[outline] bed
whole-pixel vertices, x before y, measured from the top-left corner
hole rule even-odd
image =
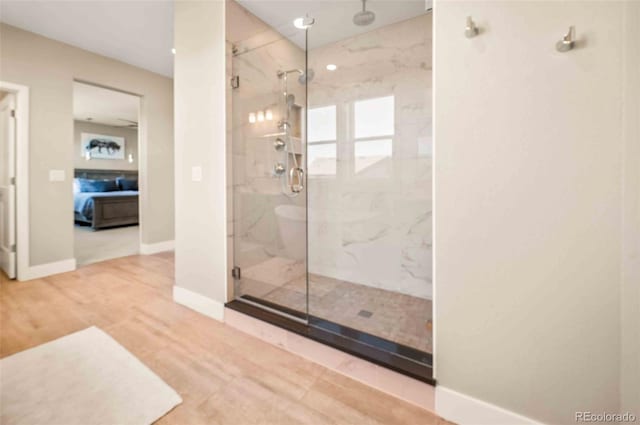
[[[139,197],[137,184],[138,176],[137,171],[117,170],[103,170],[75,169],[74,174],[74,221],[79,224],[89,225],[94,230],[120,226],[139,224]],[[79,191],[80,179],[85,179],[84,183],[112,181],[129,182],[124,188],[120,187],[116,190],[102,191]],[[129,184],[135,180],[135,191]]]

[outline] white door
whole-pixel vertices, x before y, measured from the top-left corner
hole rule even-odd
[[[16,144],[15,103],[15,94],[6,94],[0,102],[0,268],[11,278],[16,278],[16,241],[15,176],[16,160],[15,156]]]

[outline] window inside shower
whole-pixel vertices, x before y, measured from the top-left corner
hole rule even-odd
[[[335,176],[337,168],[337,116],[336,105],[331,105],[313,108],[308,109],[307,121],[308,125],[307,139],[308,171],[310,176]]]
[[[367,16],[353,16],[363,10],[360,0],[310,2],[296,2],[243,0],[228,3],[228,74],[239,81],[238,88],[229,88],[231,116],[228,135],[232,153],[233,239],[234,299],[287,317],[312,328],[317,327],[398,352],[417,361],[429,361],[432,350],[432,135],[431,123],[432,25],[424,0],[374,0],[366,2]],[[313,18],[313,24],[304,29],[293,26],[295,17]]]

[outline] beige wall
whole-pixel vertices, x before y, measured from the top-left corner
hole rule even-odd
[[[138,131],[131,128],[110,126],[76,120],[74,123],[74,168],[89,169],[124,170],[138,170]],[[107,135],[125,138],[125,159],[120,160],[106,159],[97,159],[93,158],[89,161],[85,160],[81,139],[81,133],[89,133]],[[131,164],[127,159],[129,154],[133,155],[134,160]]]
[[[637,391],[638,327],[637,279],[637,251],[628,260],[628,275],[622,292],[637,298],[621,309],[622,252],[637,249],[637,242],[623,243],[623,211],[627,212],[625,229],[638,236],[638,168],[637,105],[628,127],[636,136],[623,137],[624,96],[629,89],[638,94],[637,56],[633,73],[623,65],[638,42],[623,32],[624,2],[442,1],[435,5],[435,117],[436,377],[440,385],[543,422],[558,424],[574,422],[574,411],[620,412],[621,375],[636,370],[621,393]],[[578,37],[587,43],[565,54],[556,52],[554,44],[570,25],[575,25]],[[466,39],[461,28],[467,16],[473,16],[483,31],[477,38]],[[628,344],[621,352],[621,316],[625,319]],[[628,360],[621,368],[621,354]]]
[[[29,86],[30,93],[30,265],[37,265],[74,258],[73,245],[72,176],[76,152],[73,141],[72,95],[74,79],[141,95],[141,151],[140,166],[143,171],[141,185],[145,192],[141,195],[142,243],[149,244],[173,239],[174,216],[173,211],[173,88],[171,79],[6,25],[0,24],[0,80]],[[49,182],[48,175],[51,169],[65,170],[67,178],[64,182]]]
[[[226,250],[227,237],[226,208],[226,165],[225,88],[228,82],[225,76],[225,2],[176,1],[175,8],[174,44],[176,49],[174,82],[175,100],[175,164],[176,216],[175,261],[176,285],[214,301],[219,306],[226,301],[226,288],[228,272]],[[202,181],[192,181],[192,167],[202,167]]]
[[[640,1],[630,1],[625,4],[624,15],[625,38],[623,44],[626,55],[624,64],[625,84],[623,92],[625,104],[623,133],[624,137],[623,210],[623,248],[621,306],[622,332],[621,337],[622,341],[620,370],[621,382],[621,411],[635,411],[636,416],[640,418],[640,44]]]

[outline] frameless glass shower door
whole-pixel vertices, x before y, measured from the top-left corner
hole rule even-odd
[[[306,322],[308,309],[307,284],[306,191],[305,155],[304,148],[306,93],[306,75],[305,32],[301,31],[290,39],[231,2],[229,12],[244,29],[230,32],[231,37],[237,36],[243,38],[229,40],[228,56],[231,60],[231,131],[233,187],[234,289],[236,299]]]
[[[233,190],[234,291],[236,300],[262,308],[251,313],[286,327],[281,314],[308,325],[295,331],[374,361],[392,363],[391,367],[422,379],[430,379],[432,340],[432,142],[431,138],[432,20],[423,0],[326,0],[319,2],[297,2],[240,0],[228,2],[229,76],[234,87],[230,95]],[[274,319],[265,317],[264,310],[280,314]]]

